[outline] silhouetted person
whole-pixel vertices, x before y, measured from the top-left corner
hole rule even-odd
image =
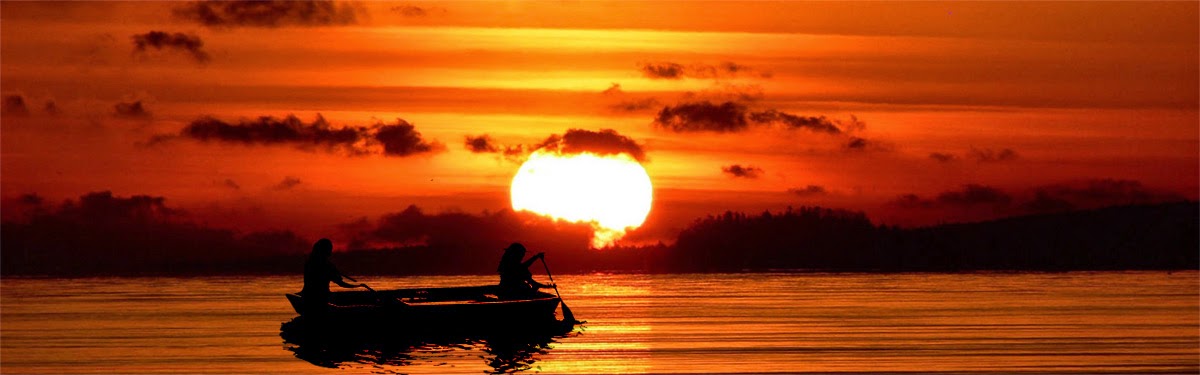
[[[305,307],[305,316],[321,317],[327,312],[330,292],[329,282],[333,282],[345,288],[366,287],[366,284],[350,284],[344,281],[342,275],[329,259],[332,253],[332,241],[323,237],[313,245],[312,252],[305,264],[304,273],[304,285],[301,293]]]
[[[506,248],[497,270],[500,275],[500,281],[501,293],[512,296],[517,296],[530,293],[540,288],[552,287],[552,285],[538,283],[533,278],[529,268],[535,261],[544,257],[544,253],[540,252],[523,262],[521,260],[526,253],[526,249],[521,243],[514,243]]]

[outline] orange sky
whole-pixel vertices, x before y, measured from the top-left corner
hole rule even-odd
[[[581,2],[317,3],[335,12],[328,23],[284,13],[267,25],[259,21],[207,24],[186,12],[189,3],[2,3],[0,87],[6,99],[2,124],[0,195],[9,198],[32,192],[56,202],[93,191],[162,196],[200,220],[249,230],[287,228],[312,236],[327,235],[344,223],[420,205],[430,211],[508,208],[508,185],[520,164],[496,154],[470,152],[463,139],[484,134],[502,146],[531,145],[571,129],[613,129],[641,144],[657,198],[642,238],[665,238],[697,216],[729,209],[755,211],[813,204],[866,211],[874,220],[903,226],[1021,214],[1020,203],[1049,188],[1102,203],[1120,202],[1124,194],[1196,200],[1200,186],[1200,6],[1195,2],[944,3],[710,2]],[[291,114],[308,124],[320,114],[334,127],[395,123],[398,118],[412,124],[432,151],[403,156],[364,155],[286,144],[203,142],[178,135],[203,115],[227,122]],[[698,102],[735,103],[752,112],[774,110],[798,116],[825,117],[842,130],[838,135],[757,124],[737,132],[675,132],[654,123],[660,109]],[[969,183],[1005,192],[1015,202],[1005,206],[964,204],[937,196],[966,191]],[[200,40],[138,49],[135,37],[155,30]],[[721,170],[734,164],[756,168],[757,176],[737,177]],[[678,66],[678,77],[652,76],[646,66]],[[116,104],[140,102],[143,110],[119,114]],[[865,140],[864,147],[845,147],[855,139]],[[52,101],[57,114],[43,110]]]

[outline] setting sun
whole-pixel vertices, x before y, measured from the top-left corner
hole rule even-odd
[[[653,190],[648,174],[639,162],[624,154],[599,156],[589,153],[568,155],[539,151],[532,154],[516,173],[511,186],[511,197],[514,210],[525,210],[567,221],[591,223],[595,231],[592,242],[592,247],[599,248],[611,245],[623,236],[627,228],[636,228],[644,222],[650,210]]]

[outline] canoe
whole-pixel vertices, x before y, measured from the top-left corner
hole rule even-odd
[[[486,325],[525,322],[554,321],[556,308],[561,301],[555,295],[539,291],[527,293],[517,297],[505,296],[496,285],[460,287],[399,289],[371,291],[336,291],[331,293],[328,310],[323,320],[343,323],[360,322],[400,324],[411,326],[424,326],[448,323],[457,325],[472,324]],[[286,295],[294,310],[304,318],[304,297],[296,292]]]

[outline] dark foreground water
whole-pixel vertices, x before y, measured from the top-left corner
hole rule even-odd
[[[425,341],[399,339],[391,343],[314,348],[283,341],[280,326],[295,316],[282,294],[300,289],[300,277],[2,279],[0,298],[0,373],[474,373],[512,371],[551,373],[756,373],[779,372],[1048,372],[1197,373],[1200,369],[1200,274],[1191,271],[1040,274],[835,274],[608,275],[563,275],[556,278],[569,307],[588,324],[568,334],[529,340],[491,337]],[[360,277],[377,288],[490,284],[493,277]]]

